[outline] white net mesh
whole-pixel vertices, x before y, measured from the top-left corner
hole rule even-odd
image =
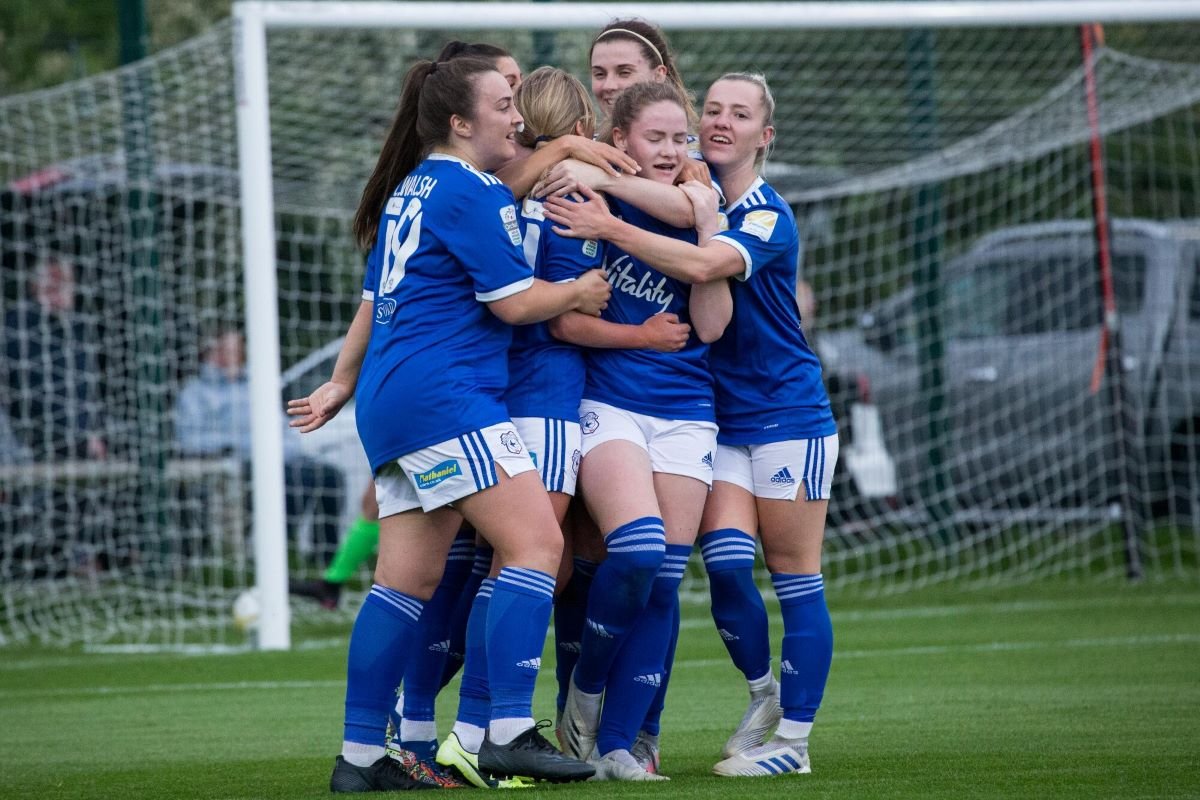
[[[1200,23],[1177,24],[1112,26],[1094,64],[1112,227],[1123,370],[1107,369],[1091,391],[1101,339],[1086,82],[1077,29],[1065,26],[929,31],[668,31],[686,81],[697,94],[724,71],[762,70],[776,91],[779,140],[767,174],[796,209],[806,245],[803,275],[815,291],[816,311],[804,321],[824,360],[844,442],[825,553],[833,585],[885,593],[952,579],[1005,582],[1044,576],[1122,575],[1135,554],[1148,576],[1196,575],[1200,535],[1198,228],[1198,66],[1191,63]],[[5,366],[0,455],[0,642],[230,642],[233,598],[253,581],[246,471],[235,446],[197,454],[183,445],[172,413],[188,382],[202,370],[211,336],[244,323],[231,26],[226,22],[194,41],[119,72],[0,101],[0,184]],[[280,30],[268,34],[281,342],[286,395],[304,392],[326,377],[358,296],[362,266],[347,226],[395,105],[404,69],[414,56],[433,54],[448,37],[507,46],[527,69],[547,61],[586,76],[587,33],[474,31],[449,20],[445,31]],[[308,489],[289,517],[290,566],[294,577],[319,576],[328,537],[352,520],[368,476],[350,419],[289,455],[317,471],[288,481]],[[64,263],[77,288],[68,313],[37,311],[34,286]],[[215,437],[244,426],[246,411],[201,420]]]

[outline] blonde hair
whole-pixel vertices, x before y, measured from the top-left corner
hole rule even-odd
[[[764,113],[763,118],[763,127],[774,127],[774,117],[776,106],[776,101],[764,75],[760,73],[736,72],[723,74],[714,83],[727,80],[744,82],[752,84],[759,88],[761,95],[761,105]],[[774,137],[769,143],[758,151],[755,160],[755,167],[760,168],[765,162],[774,144]]]
[[[582,121],[588,135],[595,125],[595,117],[590,97],[582,83],[564,70],[544,65],[528,75],[515,92],[514,102],[524,121],[524,128],[515,135],[517,140],[522,146],[533,148],[539,142],[574,133],[576,124]]]

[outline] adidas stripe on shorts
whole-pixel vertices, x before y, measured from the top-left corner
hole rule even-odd
[[[498,483],[497,464],[509,477],[536,469],[525,445],[512,422],[504,422],[467,433],[435,445],[408,454],[381,467],[375,475],[376,494],[381,518],[417,508],[429,512]]]
[[[526,446],[548,492],[560,492],[574,497],[582,452],[580,427],[577,422],[541,417],[514,417],[513,422]]]
[[[761,498],[791,500],[801,496],[808,500],[829,500],[839,448],[837,433],[824,437],[783,441],[756,445],[740,446],[718,445],[712,480],[732,483]]]
[[[696,478],[711,487],[716,446],[717,425],[711,422],[688,420],[671,420],[640,414],[595,401],[584,399],[580,405],[580,424],[582,436],[582,451],[585,459],[589,451],[608,441],[619,440],[632,442],[647,451],[653,471]]]

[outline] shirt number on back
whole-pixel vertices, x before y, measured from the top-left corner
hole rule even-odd
[[[381,268],[379,289],[381,294],[389,294],[393,292],[405,275],[407,261],[418,248],[423,214],[421,200],[417,197],[409,198],[407,204],[403,198],[392,197],[389,201],[386,209],[387,221],[385,244]],[[392,217],[398,210],[400,215]]]

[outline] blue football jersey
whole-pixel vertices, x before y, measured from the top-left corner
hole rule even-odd
[[[715,421],[712,378],[707,361],[708,347],[693,334],[680,352],[666,353],[650,350],[595,349],[587,351],[587,375],[584,397],[640,414],[667,419]],[[665,312],[675,313],[681,321],[690,323],[689,302],[691,286],[666,276],[638,259],[610,244],[605,253],[605,268],[613,292],[602,318],[615,323],[638,325],[655,314]],[[609,199],[615,214],[631,224],[654,233],[696,243],[695,230],[674,228],[619,200]]]
[[[524,258],[516,206],[512,192],[497,179],[452,156],[433,154],[426,158],[398,185],[386,205],[373,251],[368,256],[363,298],[374,302],[373,329],[356,389],[356,418],[359,432],[373,470],[400,456],[510,418],[502,397],[508,385],[507,355],[512,328],[491,313],[486,304],[528,289],[535,278]]]
[[[795,290],[801,245],[792,210],[767,183],[758,178],[745,194],[726,208],[727,227],[713,238],[738,250],[746,264],[744,273],[732,282],[733,317],[722,338],[711,346],[710,362],[716,385],[719,443],[741,445],[827,436],[837,431],[822,379],[819,361],[807,342],[801,328]]]
[[[574,345],[554,339],[546,322],[515,327],[509,354],[509,387],[504,399],[513,417],[540,417],[576,421],[584,384],[585,369],[583,352]],[[524,254],[536,277],[555,283],[572,281],[590,270],[602,266],[604,245],[595,241],[568,238],[552,232],[553,223],[544,216],[542,201],[526,198],[521,208]]]

